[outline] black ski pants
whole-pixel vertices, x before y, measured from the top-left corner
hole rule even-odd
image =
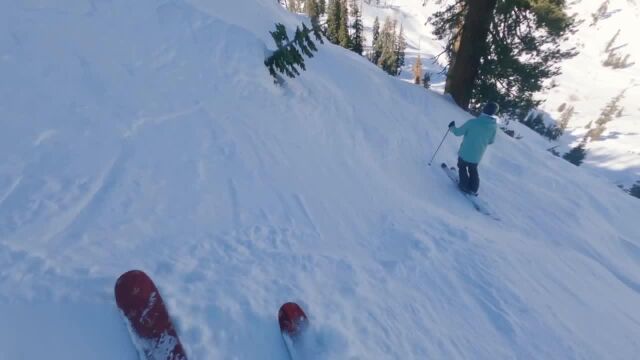
[[[470,191],[477,194],[479,187],[479,183],[478,164],[466,162],[462,158],[458,158],[459,181],[461,189],[465,191]]]

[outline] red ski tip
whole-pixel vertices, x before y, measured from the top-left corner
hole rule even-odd
[[[281,331],[288,334],[289,336],[294,337],[300,334],[308,325],[308,319],[301,307],[297,303],[289,302],[282,305],[279,311],[278,316],[279,323]]]
[[[133,333],[134,338],[140,339],[145,341],[134,341],[147,360],[186,360],[187,358],[159,291],[149,276],[139,270],[131,270],[120,276],[116,282],[114,291],[117,305],[124,315]]]

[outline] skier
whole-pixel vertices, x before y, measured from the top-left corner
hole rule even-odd
[[[500,107],[495,102],[489,102],[484,107],[481,115],[476,118],[470,120],[460,127],[456,127],[454,120],[449,124],[449,128],[454,135],[464,137],[458,153],[459,187],[463,192],[472,194],[477,196],[479,184],[478,166],[488,145],[493,144],[496,135],[497,127],[497,119],[495,115]]]

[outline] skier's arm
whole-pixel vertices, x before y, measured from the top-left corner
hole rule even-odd
[[[467,122],[460,127],[459,128],[454,126],[454,127],[451,128],[451,132],[456,136],[461,136],[466,134],[467,129],[469,122],[468,120]]]

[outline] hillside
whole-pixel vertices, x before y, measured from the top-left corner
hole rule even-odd
[[[575,110],[569,121],[567,134],[559,140],[559,150],[564,152],[582,140],[590,129],[595,128],[595,123],[602,115],[607,105],[618,96],[622,95],[614,110],[611,122],[606,125],[606,130],[596,141],[591,141],[587,147],[588,151],[584,167],[592,172],[605,177],[615,184],[627,187],[640,180],[640,153],[638,149],[640,142],[640,105],[640,39],[636,36],[640,17],[640,6],[633,0],[584,1],[574,1],[571,8],[581,22],[578,31],[571,41],[581,54],[563,64],[561,75],[555,79],[557,87],[542,95],[547,100],[543,108],[555,118],[559,120],[572,106]],[[617,64],[604,66],[610,54],[621,59]]]
[[[547,123],[559,123],[563,116],[569,120],[565,134],[556,141],[538,141],[533,133],[524,140],[541,144],[542,149],[553,148],[562,155],[581,142],[600,117],[607,105],[618,96],[622,95],[613,112],[611,121],[599,138],[589,142],[587,146],[588,153],[582,168],[627,189],[640,179],[640,154],[638,150],[640,143],[640,106],[640,40],[635,36],[640,18],[640,5],[634,0],[575,0],[569,2],[569,13],[575,15],[577,25],[575,33],[564,46],[573,47],[579,52],[577,56],[562,63],[560,75],[552,80],[556,87],[538,94],[537,98],[544,101],[540,109],[546,113]],[[433,89],[442,92],[444,88],[443,68],[447,63],[446,57],[441,55],[434,63],[434,57],[442,52],[442,44],[433,37],[428,17],[443,6],[436,1],[400,0],[381,0],[379,5],[364,3],[364,22],[368,31],[368,45],[371,41],[371,27],[375,17],[395,19],[403,25],[408,40],[407,63],[400,77],[409,82],[411,78],[411,69],[419,52],[422,57],[424,70],[432,73]],[[604,65],[610,53],[619,59],[616,66]],[[511,128],[521,135],[530,133],[513,123]]]
[[[191,359],[287,359],[275,316],[283,301],[297,300],[310,315],[314,359],[542,359],[633,358],[640,350],[640,230],[634,222],[640,203],[603,179],[590,175],[532,143],[500,134],[481,165],[481,196],[502,220],[496,221],[475,211],[438,167],[425,165],[451,120],[461,123],[470,118],[446,97],[387,75],[358,55],[327,43],[308,64],[308,71],[278,88],[262,63],[274,46],[268,32],[280,21],[292,31],[305,17],[289,13],[272,0],[66,1],[9,0],[0,13],[0,129],[0,319],[0,359],[134,359],[138,358],[113,299],[114,280],[127,269],[143,269],[156,280]],[[448,138],[436,160],[453,163],[460,139]]]

